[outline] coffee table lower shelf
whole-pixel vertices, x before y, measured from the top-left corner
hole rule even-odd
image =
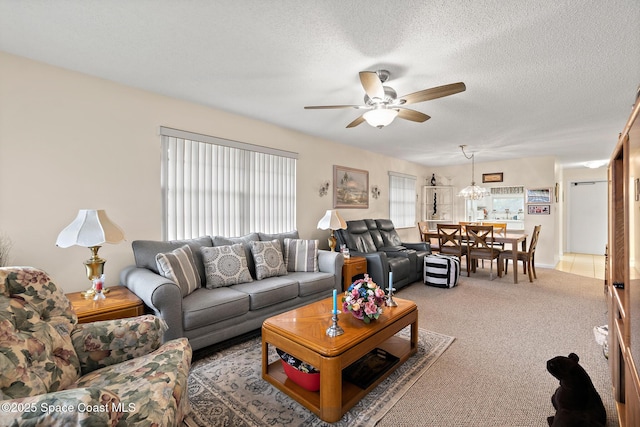
[[[327,415],[323,413],[320,403],[320,391],[314,392],[307,390],[290,380],[284,371],[279,359],[269,365],[263,378],[277,388],[281,390],[325,421],[330,422],[335,422],[367,394],[385,379],[410,357],[416,353],[417,349],[410,340],[400,338],[395,335],[384,342],[376,346],[390,353],[399,358],[398,362],[378,377],[370,386],[365,389],[343,379],[341,382],[342,390],[342,408],[340,416],[336,419],[331,416],[327,420]]]
[[[389,352],[400,359],[398,362],[385,372],[367,388],[363,389],[347,381],[342,381],[342,402],[343,414],[350,409],[401,365],[415,353],[416,349],[412,350],[410,341],[395,337],[393,337],[377,347]],[[320,408],[320,392],[307,390],[290,380],[282,367],[280,360],[277,360],[270,364],[264,379],[269,382],[315,414],[322,418]]]

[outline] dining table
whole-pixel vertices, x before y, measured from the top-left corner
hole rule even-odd
[[[511,246],[513,264],[513,273],[514,283],[518,283],[518,270],[517,266],[518,256],[518,247],[522,247],[522,251],[526,251],[526,240],[529,234],[517,231],[507,231],[506,233],[494,234],[493,239],[493,243],[510,244]],[[425,240],[424,241],[428,242],[432,239],[437,239],[439,238],[437,230],[421,230]],[[506,252],[509,249],[505,249]]]

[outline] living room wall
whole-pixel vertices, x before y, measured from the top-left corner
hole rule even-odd
[[[120,270],[133,262],[131,242],[137,239],[161,239],[160,145],[159,126],[165,126],[299,153],[297,192],[297,228],[303,238],[318,238],[325,247],[328,232],[315,229],[325,210],[332,208],[332,195],[319,197],[319,187],[326,180],[332,181],[333,164],[369,170],[369,185],[378,185],[382,193],[378,199],[371,198],[369,209],[340,209],[344,219],[388,217],[388,171],[394,171],[415,175],[419,186],[431,173],[424,166],[362,150],[203,106],[128,87],[112,82],[0,52],[0,193],[3,201],[0,205],[0,233],[6,234],[13,242],[11,258],[13,264],[36,266],[49,272],[66,292],[85,290],[89,285],[82,263],[90,254],[88,249],[79,247],[59,248],[54,246],[58,233],[71,222],[79,209],[105,209],[112,220],[124,229],[127,242],[102,247],[99,254],[108,261],[105,267],[108,286],[117,284]],[[399,230],[404,240],[417,241],[416,228]]]
[[[11,260],[13,264],[37,266],[46,270],[69,292],[85,289],[88,285],[82,262],[90,256],[88,249],[79,247],[63,249],[55,246],[56,236],[75,216],[79,208],[105,209],[113,221],[124,229],[127,241],[116,245],[105,245],[99,252],[106,261],[107,284],[117,285],[119,270],[134,262],[130,245],[134,239],[161,239],[160,145],[159,126],[165,126],[299,153],[297,191],[297,228],[303,238],[317,238],[325,248],[328,232],[315,229],[317,222],[332,205],[332,194],[320,198],[319,188],[324,181],[332,181],[334,164],[369,170],[369,184],[379,186],[382,196],[370,199],[369,209],[340,209],[345,220],[388,217],[388,171],[403,172],[417,177],[416,194],[421,194],[421,187],[434,172],[441,182],[446,175],[458,190],[470,182],[470,163],[432,168],[366,151],[196,104],[128,87],[109,81],[0,52],[0,196],[0,232],[12,240]],[[552,157],[540,157],[497,162],[476,162],[476,181],[481,184],[482,173],[504,172],[504,185],[523,185],[527,187],[554,187],[556,182],[563,186],[562,170]],[[525,216],[525,230],[530,232],[536,223],[544,224],[536,259],[539,266],[554,267],[561,252],[563,229],[562,203],[552,203],[551,216]],[[404,241],[416,241],[418,236],[416,228],[399,229]],[[464,202],[459,198],[458,215],[464,214]],[[420,199],[415,217],[420,217]]]

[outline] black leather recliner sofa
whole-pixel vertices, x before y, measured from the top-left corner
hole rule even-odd
[[[347,220],[347,229],[335,231],[339,246],[345,244],[352,256],[361,256],[367,258],[367,272],[375,282],[386,290],[388,286],[389,271],[393,273],[393,287],[399,289],[409,284],[422,279],[424,261],[424,257],[431,253],[429,243],[424,242],[414,243],[408,243],[402,242],[391,220],[384,219]]]

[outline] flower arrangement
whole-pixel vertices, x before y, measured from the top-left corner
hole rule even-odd
[[[343,306],[343,311],[350,311],[354,317],[363,321],[368,324],[372,319],[377,319],[382,312],[386,300],[384,291],[365,273],[364,279],[359,279],[352,283],[342,298]]]

